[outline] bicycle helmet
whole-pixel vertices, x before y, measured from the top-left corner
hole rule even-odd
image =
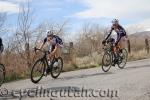
[[[119,24],[119,20],[117,19],[113,19],[112,22],[112,24]]]
[[[54,36],[54,32],[51,30],[47,30],[46,34],[47,32],[47,37],[53,37]]]

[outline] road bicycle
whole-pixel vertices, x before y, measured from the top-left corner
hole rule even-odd
[[[103,50],[104,50],[104,54],[102,58],[102,69],[104,72],[108,72],[112,66],[115,66],[117,64],[120,69],[123,69],[125,66],[127,61],[128,55],[128,53],[126,49],[122,49],[122,52],[119,47],[120,46],[114,46],[115,40],[112,38],[111,38],[107,40],[105,44],[102,45],[104,45]],[[116,51],[114,50],[115,48],[116,50]]]
[[[60,74],[62,72],[63,64],[63,59],[61,57],[57,58],[58,60],[58,65],[56,66],[54,66],[55,61],[56,62],[55,58],[56,60],[55,55],[53,58],[50,64],[48,58],[49,51],[45,51],[40,49],[34,48],[35,52],[38,51],[42,52],[43,54],[43,56],[37,60],[35,62],[32,67],[31,72],[31,80],[33,83],[37,83],[41,80],[43,76],[46,76],[50,73],[52,77],[52,78],[56,79]]]

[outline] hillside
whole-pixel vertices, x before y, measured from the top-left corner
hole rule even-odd
[[[129,35],[129,37],[134,38],[132,37],[143,38],[150,38],[150,31],[142,31],[144,32],[139,32]]]

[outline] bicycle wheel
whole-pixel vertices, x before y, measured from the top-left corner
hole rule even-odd
[[[105,52],[102,59],[102,69],[104,72],[108,72],[110,70],[112,62],[112,57],[111,53],[107,52]]]
[[[57,58],[58,60],[58,66],[53,66],[54,64],[51,66],[51,75],[53,79],[54,77],[54,79],[58,77],[62,71],[63,65],[63,59],[61,57]],[[55,63],[55,62],[54,61],[54,63]]]
[[[0,86],[4,83],[5,77],[5,68],[3,64],[0,64]]]
[[[120,52],[119,54],[119,59],[118,64],[117,64],[120,69],[123,69],[125,66],[127,62],[128,54],[128,53],[126,49],[123,49],[121,54]]]
[[[36,61],[33,66],[31,70],[31,80],[33,83],[37,83],[41,80],[44,75],[45,69],[46,69],[46,65],[44,61],[45,60],[40,59]]]

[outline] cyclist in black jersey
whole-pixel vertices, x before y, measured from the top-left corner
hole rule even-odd
[[[116,19],[115,18],[112,22],[112,26],[110,31],[108,35],[105,39],[105,41],[104,39],[102,43],[105,44],[108,38],[111,36],[113,30],[114,31],[117,33],[117,39],[115,43],[115,46],[119,46],[119,47],[121,51],[124,47],[125,49],[125,42],[128,37],[127,38],[127,34],[124,28],[120,25],[118,20]]]
[[[112,33],[112,31],[115,31],[117,34],[117,38],[115,42],[114,40],[114,44],[115,44],[113,49],[115,58],[114,61],[113,67],[114,65],[115,67],[115,64],[118,60],[117,54],[118,56],[118,51],[122,53],[122,52],[125,47],[126,39],[128,38],[125,30],[119,23],[120,22],[116,19],[115,18],[112,22],[112,26],[110,31],[108,35],[105,39],[105,40],[102,41],[102,44],[105,44],[106,42],[110,37]],[[111,39],[115,40],[112,38],[111,38]]]

